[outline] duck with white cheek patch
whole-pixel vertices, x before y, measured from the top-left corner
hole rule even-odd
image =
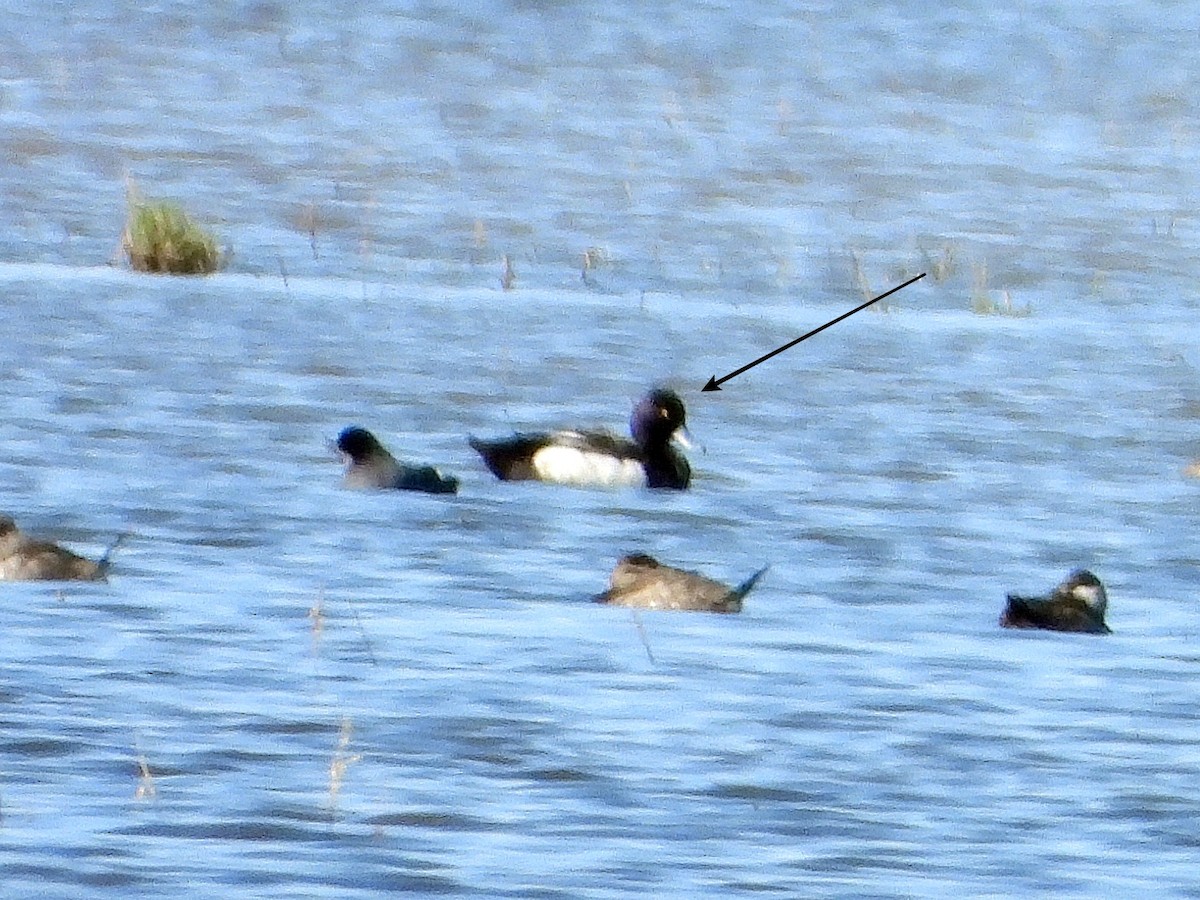
[[[1008,594],[1006,607],[1000,619],[1000,625],[1009,628],[1031,628],[1070,632],[1106,634],[1111,632],[1104,619],[1107,606],[1107,598],[1105,588],[1097,577],[1087,570],[1080,569],[1074,571],[1046,597],[1022,597],[1012,594]]]

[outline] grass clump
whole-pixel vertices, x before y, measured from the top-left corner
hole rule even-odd
[[[988,277],[987,264],[978,264],[973,267],[972,310],[976,315],[991,315],[1013,317],[1026,317],[1032,315],[1032,308],[1030,304],[1020,307],[1014,306],[1007,290],[1001,291],[1002,301],[998,302],[993,299],[991,290],[987,287]]]
[[[164,201],[148,201],[132,195],[129,199],[129,213],[122,239],[122,247],[134,269],[141,272],[192,275],[213,273],[221,266],[221,256],[215,236],[207,229],[197,224],[179,205]]]

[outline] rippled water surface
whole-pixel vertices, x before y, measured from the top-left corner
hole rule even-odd
[[[1196,375],[1197,11],[1128,4],[989,6],[626,3],[326,4],[318,11],[267,3],[0,5],[0,492],[21,526],[92,556],[127,531],[108,585],[5,584],[0,609],[0,864],[6,896],[372,896],[386,891],[463,897],[786,896],[1199,896],[1196,483],[1185,478],[1200,420]],[[614,493],[492,481],[465,437],[566,424],[624,427],[633,400],[657,382],[682,392],[696,439],[693,491]],[[732,582],[771,565],[740,617],[633,612],[590,605],[619,556],[636,549]],[[144,195],[178,199],[230,249],[225,272],[202,280],[133,275],[119,255],[128,178]],[[367,425],[402,457],[435,463],[463,479],[457,498],[343,492],[329,441],[348,423]],[[1001,632],[996,623],[1006,590],[1043,591],[1082,564],[1109,586],[1111,637]],[[709,393],[699,387],[920,272],[920,283]]]

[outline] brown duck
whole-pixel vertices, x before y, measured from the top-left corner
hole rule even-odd
[[[104,581],[110,564],[110,555],[122,538],[118,538],[108,549],[99,562],[93,562],[51,542],[34,539],[22,533],[10,517],[0,515],[0,581],[67,580]]]
[[[743,599],[766,571],[765,567],[734,588],[693,572],[664,565],[646,554],[627,555],[619,561],[612,574],[609,589],[594,598],[595,602],[647,609],[707,611],[725,613],[741,612]]]

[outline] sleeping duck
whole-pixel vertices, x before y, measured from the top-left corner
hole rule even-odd
[[[1006,607],[1000,619],[1000,626],[1011,628],[1035,628],[1073,632],[1106,634],[1111,632],[1104,620],[1107,603],[1106,591],[1099,579],[1089,571],[1081,569],[1074,571],[1046,597],[1022,597],[1012,594],[1008,594]]]

